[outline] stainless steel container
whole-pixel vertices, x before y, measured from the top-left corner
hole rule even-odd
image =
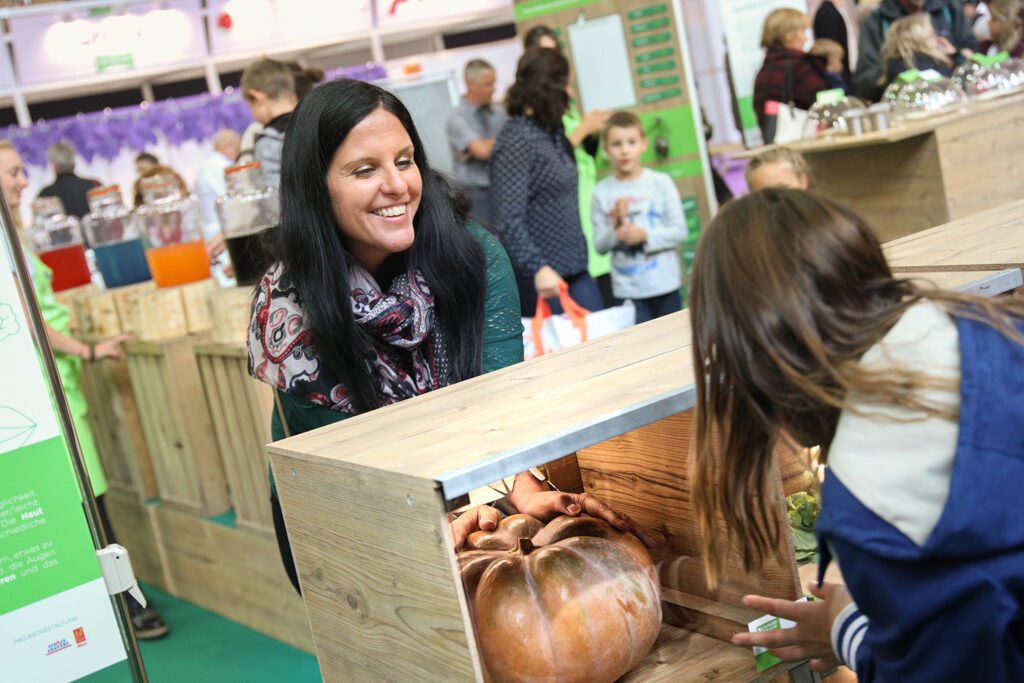
[[[877,131],[882,131],[886,130],[890,127],[891,119],[891,105],[887,102],[879,102],[869,107],[866,112],[871,121],[871,129]]]

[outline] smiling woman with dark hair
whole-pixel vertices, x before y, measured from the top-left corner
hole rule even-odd
[[[315,88],[295,109],[285,138],[282,161],[280,222],[275,261],[257,286],[248,334],[249,373],[276,388],[277,407],[272,418],[272,435],[275,440],[410,398],[523,360],[523,349],[518,300],[509,260],[498,241],[477,224],[468,221],[448,182],[432,172],[409,112],[394,95],[372,84],[342,79]],[[552,491],[527,472],[517,476],[512,501],[538,516],[581,512],[599,504]],[[272,490],[274,521],[285,567],[295,587],[299,586],[276,492]],[[456,544],[476,527],[494,528],[496,509],[464,515],[452,528]],[[622,527],[628,523],[604,506],[606,518]]]

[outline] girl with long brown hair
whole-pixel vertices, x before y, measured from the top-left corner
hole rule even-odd
[[[799,190],[771,189],[726,204],[702,237],[693,266],[691,310],[694,367],[698,369],[693,497],[704,536],[705,563],[712,581],[721,573],[723,549],[714,532],[721,515],[748,570],[756,570],[783,545],[769,481],[775,443],[785,435],[805,446],[819,446],[828,469],[822,491],[822,515],[816,530],[822,559],[818,580],[833,557],[839,562],[847,588],[827,583],[811,586],[819,601],[801,604],[747,595],[747,606],[798,622],[794,629],[735,635],[735,645],[765,645],[785,659],[815,658],[814,669],[823,670],[841,661],[856,670],[860,681],[1024,680],[1024,518],[1017,503],[1024,481],[1024,308],[1014,299],[990,299],[934,289],[918,281],[894,277],[869,226],[853,212],[833,202]],[[712,450],[711,434],[720,434],[720,447]]]

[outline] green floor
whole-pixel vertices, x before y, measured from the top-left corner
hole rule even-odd
[[[145,584],[142,589],[170,626],[171,634],[158,640],[140,641],[140,649],[149,680],[154,683],[175,683],[186,681],[193,683],[244,681],[254,683],[285,681],[291,683],[319,682],[321,678],[315,657],[192,604],[173,597]],[[126,661],[81,679],[90,683],[123,683],[132,680]]]

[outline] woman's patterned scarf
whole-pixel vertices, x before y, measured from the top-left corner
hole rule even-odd
[[[356,322],[377,342],[365,361],[377,379],[387,405],[442,387],[448,383],[449,369],[442,336],[434,327],[433,296],[421,272],[415,270],[396,276],[387,293],[383,293],[374,278],[360,266],[350,268],[351,288],[350,305]],[[348,390],[323,364],[317,353],[311,331],[307,326],[300,297],[281,263],[276,263],[263,277],[258,287],[248,332],[249,373],[255,378],[310,402],[342,412],[355,413]]]

